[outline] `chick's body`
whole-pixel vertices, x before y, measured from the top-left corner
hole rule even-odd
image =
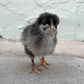
[[[56,38],[55,33],[54,34],[51,30],[52,34],[48,35],[41,32],[42,31],[38,29],[40,28],[36,28],[34,31],[35,25],[29,25],[31,26],[27,26],[24,31],[22,37],[22,41],[25,46],[36,56],[44,56],[52,54],[54,50],[56,42]]]

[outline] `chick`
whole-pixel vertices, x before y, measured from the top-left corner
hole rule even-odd
[[[40,57],[41,55],[42,59],[41,57],[41,62],[38,66],[42,65],[46,68],[48,69],[47,65],[51,65],[45,61],[44,56],[49,55],[51,55],[54,51],[55,46],[57,42],[57,36],[56,38],[57,34],[57,26],[59,23],[59,19],[57,15],[46,12],[42,14],[41,14],[33,24],[26,26],[27,27],[23,30],[21,39],[24,46],[24,49],[27,54],[31,59],[32,65],[32,69],[27,73],[30,73],[34,71],[41,75],[43,75],[38,71],[43,69],[41,69],[36,67],[34,62],[34,58],[37,56]]]

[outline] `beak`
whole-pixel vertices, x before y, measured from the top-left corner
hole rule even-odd
[[[49,25],[48,28],[53,29],[54,27],[54,25],[52,23],[50,27]]]
[[[52,24],[50,28],[53,29],[54,27]]]

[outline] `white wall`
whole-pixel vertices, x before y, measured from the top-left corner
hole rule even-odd
[[[25,26],[33,22],[39,15],[40,14],[46,11],[49,12],[57,14],[60,18],[60,24],[58,28],[58,38],[61,39],[65,39],[80,40],[84,40],[84,27],[83,29],[84,25],[84,0],[0,0],[0,35],[4,36],[2,37],[11,38],[15,38],[20,37],[22,31],[24,26]]]

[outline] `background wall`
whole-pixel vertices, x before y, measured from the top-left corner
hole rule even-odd
[[[60,24],[58,28],[58,38],[60,39],[77,40],[84,40],[84,27],[83,29],[84,25],[84,0],[0,0],[0,35],[1,35],[6,38],[16,38],[21,36],[21,33],[24,27],[29,24],[33,22],[39,15],[40,14],[47,11],[48,12],[54,13],[58,15],[60,18]]]

